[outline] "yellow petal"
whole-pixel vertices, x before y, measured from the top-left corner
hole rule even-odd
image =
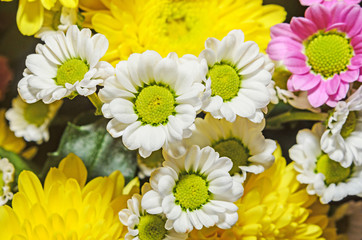
[[[18,9],[17,14],[17,24],[20,31],[23,35],[34,35],[41,27],[43,23],[44,8],[39,0],[31,2],[26,0],[20,0]]]
[[[27,197],[31,204],[37,203],[39,202],[43,202],[44,198],[44,192],[41,184],[38,178],[33,172],[27,171],[22,171],[19,176],[19,192],[22,192]]]
[[[2,229],[0,232],[0,239],[3,240],[10,240],[13,235],[14,234],[18,233],[19,229],[18,230],[19,223],[13,211],[9,206],[5,205],[6,206],[0,206],[0,225]]]
[[[72,153],[71,153],[61,161],[59,165],[59,170],[63,172],[67,178],[73,178],[77,180],[81,188],[83,188],[85,184],[87,177],[87,170],[83,162],[79,157]]]
[[[41,0],[43,7],[47,9],[48,10],[49,10],[54,7],[54,5],[56,1],[57,0]]]
[[[60,3],[65,7],[70,8],[74,8],[78,7],[78,0],[60,0]]]
[[[113,199],[121,195],[125,184],[125,180],[124,177],[120,171],[114,171],[109,177],[114,183],[113,197],[111,198]]]
[[[129,194],[139,192],[140,183],[138,177],[136,177],[128,183],[123,189],[122,195],[123,194]]]

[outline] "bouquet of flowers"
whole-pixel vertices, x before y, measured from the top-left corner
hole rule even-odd
[[[310,0],[278,1],[245,0],[82,0],[1,0],[0,7],[1,16],[0,33],[1,48],[4,53],[0,60],[0,240],[130,240],[237,239],[362,240],[362,194],[362,14],[360,0]],[[300,17],[291,15],[293,9],[299,9]]]

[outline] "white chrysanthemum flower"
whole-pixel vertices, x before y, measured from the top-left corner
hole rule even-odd
[[[128,227],[128,232],[125,236],[125,240],[151,239],[160,240],[182,240],[187,239],[188,235],[184,233],[178,233],[173,230],[174,229],[168,230],[165,228],[166,218],[164,214],[149,214],[142,208],[141,203],[142,196],[138,194],[134,194],[131,199],[127,200],[127,209],[124,209],[119,212],[119,218],[123,225]],[[144,189],[146,188],[150,188],[148,182],[142,187],[143,194],[145,194]]]
[[[189,137],[190,133],[189,127],[194,123],[197,111],[201,108],[201,101],[200,97],[204,89],[202,82],[202,76],[208,69],[203,69],[195,57],[187,56],[179,59],[175,53],[170,53],[166,58],[162,58],[156,51],[147,51],[141,54],[132,54],[128,60],[119,62],[116,67],[116,75],[105,80],[104,88],[100,90],[99,95],[100,99],[105,103],[102,108],[103,113],[106,118],[113,118],[108,124],[107,129],[113,137],[122,137],[123,142],[126,147],[131,150],[139,149],[139,152],[142,157],[147,157],[154,151],[158,150],[162,147],[171,151],[172,146],[175,145],[185,137]]]
[[[14,180],[14,175],[15,169],[13,165],[5,158],[1,159],[0,160],[0,206],[4,205],[5,204],[10,200],[13,198],[13,194],[11,191],[11,184]]]
[[[79,30],[77,26],[73,25],[68,30],[66,35],[60,31],[54,34],[49,35],[44,38],[45,44],[38,44],[36,48],[36,54],[29,54],[26,60],[26,68],[24,71],[24,76],[20,81],[18,85],[18,91],[22,98],[28,103],[34,103],[40,100],[47,104],[71,95],[78,94],[85,96],[93,94],[96,90],[96,86],[102,84],[105,78],[115,73],[112,66],[106,62],[99,62],[100,58],[104,55],[108,47],[108,41],[102,34],[97,34],[91,37],[91,31],[88,29]]]
[[[312,130],[306,129],[299,131],[297,135],[297,144],[292,147],[289,151],[290,158],[295,161],[295,170],[300,173],[297,177],[298,181],[304,184],[308,184],[307,191],[310,195],[316,195],[320,196],[320,201],[325,204],[331,201],[339,201],[349,195],[358,195],[362,193],[362,166],[352,166],[345,168],[339,164],[341,163],[332,160],[327,154],[321,150],[320,143],[320,138],[324,130],[322,124],[315,124]]]
[[[208,38],[205,43],[206,49],[201,52],[199,59],[206,59],[209,70],[207,74],[206,89],[203,99],[203,110],[211,113],[216,119],[224,118],[228,121],[233,122],[237,115],[243,117],[249,118],[252,122],[261,122],[264,117],[262,110],[267,106],[270,101],[270,95],[267,87],[271,81],[270,64],[266,64],[264,55],[260,53],[258,45],[254,42],[244,42],[244,35],[242,31],[238,30],[233,30],[224,38],[220,41],[214,38]]]
[[[12,100],[12,107],[7,111],[5,116],[9,122],[10,128],[14,133],[18,137],[23,137],[27,141],[34,141],[40,144],[44,141],[49,141],[49,134],[48,127],[50,123],[56,114],[58,110],[62,105],[62,101],[57,101],[51,104],[44,104],[41,100],[35,103],[29,104],[25,103],[19,96]]]
[[[69,8],[62,6],[61,2],[56,2],[53,8],[49,9],[51,10],[44,9],[44,19],[43,24],[39,31],[35,35],[35,37],[44,39],[46,35],[55,33],[59,30],[60,31],[66,32],[70,26],[75,25],[80,25],[84,18],[79,12],[79,8]]]
[[[232,167],[232,163],[230,159],[226,157],[222,157],[210,147],[206,147],[201,149],[195,145],[190,148],[188,152],[179,159],[175,159],[165,154],[165,160],[162,167],[154,171],[151,175],[150,182],[152,189],[145,194],[142,199],[142,206],[149,214],[165,214],[167,218],[166,225],[166,229],[175,229],[175,231],[181,233],[190,232],[193,228],[200,229],[204,227],[210,227],[215,225],[224,229],[229,228],[235,224],[238,218],[237,207],[233,202],[240,198],[243,193],[243,189],[242,185],[231,177],[229,173]]]
[[[362,92],[362,86],[357,91],[350,96],[347,100],[338,102],[332,115],[329,117],[326,130],[323,134],[321,140],[322,151],[327,152],[331,159],[341,163],[342,166],[349,167],[353,163],[358,166],[362,166]]]
[[[265,139],[261,131],[265,128],[265,123],[264,119],[261,123],[254,123],[245,118],[237,117],[233,123],[229,122],[224,119],[219,120],[214,118],[209,114],[206,114],[204,119],[198,118],[196,119],[194,128],[191,137],[184,140],[184,145],[188,148],[193,145],[198,145],[199,147],[212,146],[221,156],[230,158],[233,162],[233,166],[229,173],[233,176],[238,177],[245,176],[245,172],[251,172],[257,174],[262,172],[273,164],[274,160],[273,152],[275,151],[276,147],[275,141],[269,139]]]
[[[149,177],[154,170],[162,166],[162,164],[164,160],[162,153],[162,149],[152,152],[150,156],[146,158],[144,158],[138,154],[137,155],[137,163],[139,168],[138,175],[139,178],[142,179],[146,177]]]

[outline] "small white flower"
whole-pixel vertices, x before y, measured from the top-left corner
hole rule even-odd
[[[150,214],[165,214],[167,218],[166,225],[166,229],[173,229],[177,232],[182,233],[190,232],[193,228],[200,229],[204,227],[210,227],[215,225],[223,229],[231,228],[236,222],[238,218],[237,210],[238,208],[233,202],[240,198],[243,193],[243,187],[230,176],[229,172],[232,167],[232,163],[230,159],[226,157],[222,157],[210,147],[206,147],[200,150],[199,146],[193,145],[185,155],[178,159],[174,159],[167,155],[164,156],[165,160],[162,167],[154,171],[151,175],[150,182],[152,189],[143,196],[141,206]]]
[[[112,66],[105,62],[99,62],[100,58],[104,55],[108,47],[108,40],[102,34],[97,34],[92,37],[90,29],[85,29],[79,30],[77,26],[73,25],[68,30],[65,36],[64,32],[59,31],[44,38],[45,44],[38,44],[36,48],[36,54],[30,54],[26,60],[26,68],[23,73],[24,77],[20,81],[18,85],[18,91],[22,98],[28,103],[34,103],[40,100],[47,104],[71,95],[78,94],[85,96],[93,94],[96,90],[96,86],[102,84],[105,78],[113,74],[114,70]]]
[[[55,116],[58,110],[62,106],[62,101],[57,101],[51,104],[47,105],[40,101],[30,104],[25,103],[19,96],[12,100],[12,107],[7,111],[5,116],[9,122],[10,128],[14,133],[18,137],[23,137],[27,141],[34,141],[40,144],[44,141],[49,141],[49,134],[48,127],[50,123]]]
[[[326,130],[323,134],[321,140],[321,146],[323,151],[329,154],[331,159],[340,162],[342,166],[349,167],[353,163],[358,166],[362,166],[362,91],[362,87],[361,87],[345,101],[338,102],[332,115],[329,117]]]
[[[197,118],[195,124],[191,137],[184,141],[187,148],[193,145],[197,145],[200,147],[211,146],[222,156],[230,158],[233,163],[233,167],[230,172],[230,174],[239,177],[241,173],[250,172],[257,174],[262,172],[273,164],[274,160],[273,152],[275,151],[276,147],[275,141],[269,139],[265,139],[262,133],[265,126],[265,119],[260,123],[254,123],[245,118],[237,117],[233,123],[229,122],[224,119],[215,119],[210,114],[206,114],[205,119]]]
[[[330,158],[330,156],[321,150],[320,143],[320,138],[324,130],[323,124],[316,124],[312,130],[306,129],[299,131],[297,135],[297,144],[292,147],[289,151],[290,158],[295,161],[294,169],[300,173],[297,177],[298,181],[304,184],[308,184],[307,191],[310,195],[316,195],[320,196],[320,201],[325,204],[331,201],[339,201],[349,195],[358,195],[362,193],[362,166],[352,166],[345,168],[335,161]]]
[[[155,215],[149,214],[142,208],[141,203],[142,196],[138,194],[134,194],[131,199],[127,200],[127,209],[124,209],[119,212],[119,218],[123,225],[128,227],[128,232],[125,236],[125,240],[129,240],[148,239],[171,240],[182,240],[187,239],[188,235],[183,233],[178,233],[173,230],[168,230],[165,228],[166,218],[164,214],[157,214]],[[149,184],[147,183],[142,188],[143,192],[145,188],[149,188]]]
[[[62,6],[60,2],[56,2],[53,8],[49,9],[51,10],[44,9],[44,19],[43,24],[39,31],[35,35],[35,37],[44,39],[46,35],[55,33],[59,30],[60,31],[66,32],[70,26],[75,25],[80,25],[80,21],[83,19],[79,12],[79,8],[67,8]]]
[[[253,41],[244,42],[244,35],[242,31],[238,30],[233,30],[224,38],[220,41],[214,38],[208,38],[205,43],[206,49],[201,52],[199,57],[200,61],[206,59],[209,70],[207,74],[206,89],[203,99],[203,110],[210,113],[217,119],[223,118],[231,122],[235,121],[237,115],[243,117],[249,118],[252,122],[261,122],[264,117],[262,110],[267,106],[270,101],[270,96],[267,87],[271,80],[271,72],[273,67],[270,63],[265,61],[265,56],[259,52],[259,46]]]
[[[153,151],[157,151],[162,147],[171,151],[173,146],[182,141],[183,138],[190,136],[190,127],[194,122],[197,112],[201,106],[201,101],[200,97],[204,89],[202,82],[202,73],[208,71],[200,66],[196,58],[189,55],[179,59],[175,53],[170,53],[166,58],[162,58],[159,54],[154,51],[147,51],[141,54],[132,54],[127,61],[122,61],[117,64],[115,75],[105,80],[104,88],[100,90],[99,95],[100,99],[105,103],[102,108],[102,112],[106,118],[112,118],[107,127],[108,132],[114,137],[122,137],[123,142],[126,147],[131,150],[139,149],[139,154],[144,158],[149,156]]]
[[[0,177],[1,175],[0,182],[0,188],[1,186],[0,193],[0,206],[4,205],[5,204],[10,200],[13,198],[13,194],[11,191],[11,183],[13,182],[14,178],[14,174],[15,170],[13,165],[5,158],[1,159],[0,160]]]

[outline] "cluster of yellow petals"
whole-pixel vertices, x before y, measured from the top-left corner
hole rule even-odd
[[[119,171],[115,171],[108,177],[98,177],[85,184],[87,179],[87,171],[82,161],[75,154],[71,154],[61,161],[58,168],[51,168],[45,179],[44,189],[35,174],[29,171],[23,171],[19,177],[19,192],[14,195],[12,207],[6,206],[0,207],[0,225],[3,229],[0,233],[0,240],[81,240],[106,240],[121,239],[126,233],[125,229],[120,222],[118,218],[118,212],[122,209],[126,207],[126,203],[132,194],[139,191],[139,186],[133,181],[124,188],[124,178]]]
[[[23,35],[34,35],[40,29],[43,24],[44,18],[44,13],[45,9],[50,11],[55,5],[58,1],[63,6],[69,8],[78,8],[78,0],[19,0],[19,4],[16,19],[19,30]]]
[[[293,164],[286,165],[286,160],[279,155],[271,168],[258,175],[251,175],[244,184],[244,194],[242,198],[236,202],[239,217],[237,222],[231,229],[225,230],[216,228],[204,229],[200,231],[194,230],[191,234],[190,239],[201,240],[210,239],[237,240],[235,239],[252,240],[265,240],[270,239],[297,240],[332,240],[337,239],[336,233],[336,229],[328,226],[332,225],[327,215],[329,209],[329,205],[323,205],[319,202],[317,197],[308,195],[306,191],[305,185],[301,185],[296,179],[296,173],[293,168]]]
[[[234,29],[241,29],[245,34],[247,40],[254,40],[263,51],[270,40],[270,27],[285,20],[286,13],[281,6],[273,5],[262,5],[262,0],[189,0],[181,0],[177,1],[169,0],[81,0],[79,5],[86,17],[84,26],[93,28],[97,32],[105,35],[110,43],[108,51],[103,59],[115,65],[120,60],[127,59],[131,53],[139,53],[149,50],[155,50],[164,57],[170,52],[175,52],[180,56],[187,54],[193,54],[197,56],[204,48],[205,40],[209,37],[220,39],[226,36],[228,32]]]

